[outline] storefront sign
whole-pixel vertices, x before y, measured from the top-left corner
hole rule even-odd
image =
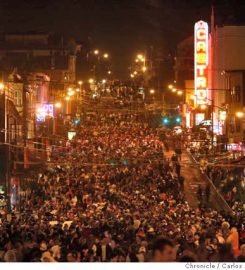
[[[195,45],[194,51],[195,71],[195,103],[199,105],[200,104],[207,104],[208,102],[208,47],[208,25],[206,22],[200,21],[195,24],[194,32],[195,30],[195,35],[194,39]]]
[[[230,151],[242,151],[242,145],[240,144],[234,143],[230,143],[232,144],[227,144],[227,150]]]
[[[72,140],[75,135],[76,137],[76,132],[75,131],[71,131],[69,132],[68,133],[68,139],[71,140]]]
[[[53,106],[55,105],[51,104],[44,104],[40,105],[37,109],[37,115],[36,113],[37,121],[40,122],[44,122],[46,117],[48,116],[50,117],[54,117],[54,111]]]

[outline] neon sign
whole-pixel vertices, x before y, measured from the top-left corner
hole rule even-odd
[[[46,117],[54,117],[54,113],[53,104],[42,104],[41,106],[37,108],[37,115],[36,113],[37,121],[40,122],[44,122]]]
[[[194,52],[195,70],[195,103],[198,104],[207,104],[208,102],[208,98],[207,100],[208,94],[208,25],[205,21],[200,21],[195,24],[194,30],[195,34],[194,40],[195,44]]]

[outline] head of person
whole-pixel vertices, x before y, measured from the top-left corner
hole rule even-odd
[[[245,257],[245,244],[241,245],[240,249],[241,255]]]
[[[154,243],[152,248],[153,252],[153,261],[156,262],[174,262],[176,259],[176,254],[173,243],[169,240],[164,238],[158,238]]]
[[[77,262],[78,258],[77,253],[75,252],[68,252],[67,257],[67,262]]]

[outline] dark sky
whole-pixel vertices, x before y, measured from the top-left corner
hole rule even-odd
[[[214,3],[218,22],[228,21],[243,23],[245,10],[245,0],[153,0],[48,0],[21,0],[17,1],[5,0],[0,0],[0,31],[7,32],[35,31],[63,33],[68,36],[83,40],[90,35],[96,47],[103,48],[111,53],[113,62],[119,72],[126,69],[137,52],[143,50],[150,45],[162,48],[165,54],[170,50],[174,53],[177,42],[187,37],[192,34],[194,22],[200,19],[209,20],[212,1]]]

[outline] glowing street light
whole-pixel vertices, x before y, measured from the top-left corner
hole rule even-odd
[[[63,105],[59,102],[55,103],[55,105],[56,108],[61,108],[62,106]]]
[[[168,85],[168,87],[171,91],[173,89],[173,85],[169,84],[171,85]]]
[[[75,93],[75,91],[73,90],[71,92],[70,90],[67,94],[69,95],[67,96],[73,96]]]
[[[80,92],[80,89],[78,88],[76,88],[76,92]]]
[[[84,83],[82,81],[78,81],[78,83],[80,86]]]
[[[137,71],[134,71],[134,75],[137,75]]]
[[[106,53],[102,56],[106,59],[109,57],[108,53]]]
[[[152,94],[152,96],[155,92],[155,90],[154,89],[150,89],[150,94]]]
[[[103,79],[102,82],[104,85],[106,83],[106,79]]]
[[[66,96],[65,99],[67,101],[71,100],[70,99],[70,96]]]
[[[107,73],[110,75],[111,73],[110,69]]]
[[[89,81],[90,84],[93,84],[94,83],[94,79],[90,78]]]
[[[148,68],[144,66],[142,69],[142,70],[144,73],[147,69]]]
[[[137,57],[137,58],[141,60],[145,57],[141,54],[138,54]]]
[[[136,76],[134,74],[130,74],[130,77],[133,78]]]
[[[1,81],[0,83],[0,90],[3,90],[4,89],[4,85]]]
[[[97,49],[95,49],[94,52],[95,55],[98,55],[99,54],[99,50]]]
[[[236,116],[239,118],[242,118],[244,115],[244,113],[240,111],[238,112],[236,112]]]
[[[177,93],[178,95],[182,95],[183,93],[182,89],[181,91],[180,89]]]
[[[172,91],[174,93],[178,90],[175,88],[173,88]]]

